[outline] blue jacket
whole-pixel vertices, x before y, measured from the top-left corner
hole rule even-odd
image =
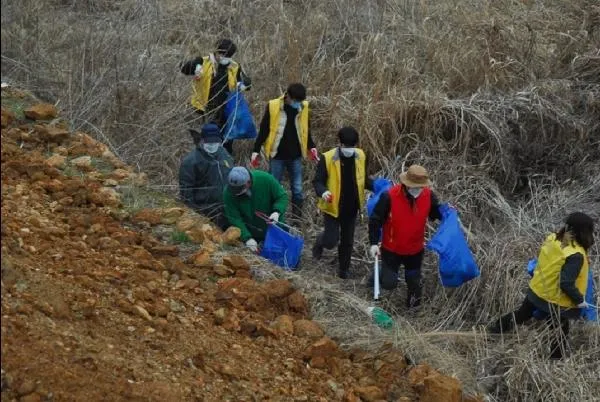
[[[207,213],[223,206],[223,191],[227,184],[227,179],[229,172],[233,166],[233,162],[232,158],[226,150],[222,147],[214,154],[209,154],[199,147],[185,156],[180,166],[179,174],[180,196],[183,202],[189,207],[196,210],[201,213]]]

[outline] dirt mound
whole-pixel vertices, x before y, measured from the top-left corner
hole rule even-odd
[[[71,133],[52,105],[29,105],[24,114],[2,107],[2,399],[30,401],[51,400],[261,400],[417,400],[462,400],[461,384],[430,369],[423,375],[413,375],[403,356],[391,346],[370,354],[360,351],[344,351],[307,317],[309,308],[306,298],[285,279],[259,283],[251,279],[251,267],[243,256],[236,254],[236,232],[220,233],[201,218],[178,206],[132,209],[124,205],[128,189],[144,184],[145,178],[120,162],[107,148],[84,133]],[[10,95],[12,104],[28,101],[27,95],[3,89],[2,102]],[[168,244],[158,239],[157,227],[171,225]]]

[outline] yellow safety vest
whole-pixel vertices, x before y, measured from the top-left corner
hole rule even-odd
[[[325,213],[337,218],[339,215],[339,204],[341,192],[341,171],[339,149],[335,148],[324,154],[325,162],[328,176],[327,181],[327,188],[333,195],[332,203],[328,203],[324,200],[320,198],[318,201],[318,207]],[[359,200],[359,209],[362,210],[365,203],[365,166],[366,158],[363,150],[356,148],[355,162],[356,182]]]
[[[541,248],[534,274],[529,286],[534,293],[539,297],[548,302],[556,304],[562,307],[571,308],[576,307],[574,301],[563,292],[560,287],[560,277],[561,271],[567,257],[576,253],[581,253],[584,257],[583,265],[575,282],[575,286],[581,293],[585,297],[587,286],[589,263],[587,254],[584,248],[579,245],[574,241],[570,242],[565,246],[556,238],[556,234],[551,234],[546,239]]]
[[[210,90],[214,73],[214,66],[209,57],[203,57],[202,70],[202,75],[192,81],[192,92],[191,103],[193,107],[201,111],[205,111],[206,106],[208,102]],[[235,90],[237,83],[237,77],[239,69],[239,63],[232,61],[231,62],[228,67],[228,86],[230,91]]]
[[[282,96],[268,102],[270,121],[269,130],[269,134],[265,142],[264,147],[266,160],[274,157],[277,151],[273,147],[278,136],[283,136],[283,131],[285,127],[281,126],[280,118],[284,103],[284,97]],[[303,158],[307,157],[308,135],[309,105],[307,101],[303,101],[301,110],[296,117],[296,124],[297,132]]]

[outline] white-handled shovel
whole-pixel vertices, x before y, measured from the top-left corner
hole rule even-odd
[[[379,267],[379,259],[376,255],[375,259],[374,272],[374,300],[378,300],[379,298],[380,292],[380,288]]]

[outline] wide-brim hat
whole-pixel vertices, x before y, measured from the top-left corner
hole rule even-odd
[[[421,188],[430,186],[431,184],[427,170],[423,167],[419,165],[411,165],[406,172],[401,173],[400,178],[401,183],[408,187],[412,187]]]

